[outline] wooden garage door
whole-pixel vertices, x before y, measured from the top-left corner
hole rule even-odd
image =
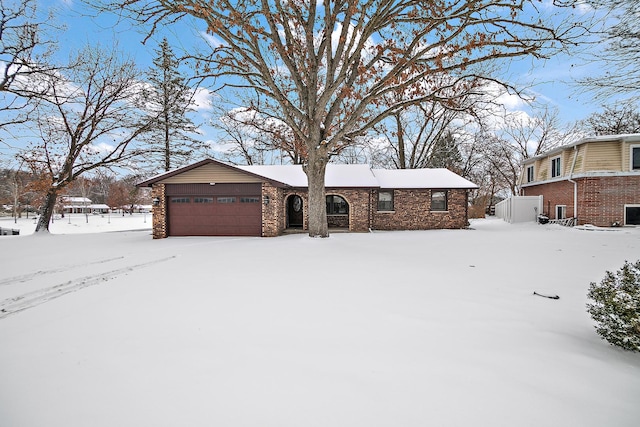
[[[167,188],[168,200],[168,217],[169,235],[174,236],[260,236],[262,230],[260,185],[219,184],[212,188],[205,187],[201,185],[178,185],[172,189]],[[201,193],[199,194],[174,194],[180,191],[182,186],[183,193]]]

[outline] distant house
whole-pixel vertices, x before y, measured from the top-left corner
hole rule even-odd
[[[159,175],[137,185],[141,187],[152,187],[153,207],[153,237],[216,235],[271,236],[281,235],[289,229],[308,230],[308,195],[307,178],[300,165],[248,166],[234,166],[208,159],[185,167]],[[340,165],[328,164],[326,172],[326,202],[328,226],[355,232],[365,232],[371,230],[411,230],[465,227],[468,223],[468,191],[478,186],[446,169],[388,170],[372,169],[367,165]]]
[[[546,153],[526,160],[523,164],[520,186],[522,196],[543,196],[543,210],[551,219],[574,218],[578,224],[590,224],[598,226],[627,225],[640,225],[640,134],[588,137],[575,143],[557,148]]]
[[[62,204],[64,213],[98,213],[100,214],[109,212],[109,207],[104,204],[93,204],[92,200],[84,197],[62,196],[60,199],[60,203]]]
[[[84,197],[63,196],[59,198],[63,206],[63,213],[91,213],[90,205],[92,204],[92,200]]]

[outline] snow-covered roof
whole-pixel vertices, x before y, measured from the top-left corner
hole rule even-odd
[[[63,202],[63,203],[67,203],[78,204],[76,203],[85,204],[91,204],[92,200],[88,198],[82,197],[62,196],[61,198]]]
[[[328,164],[326,169],[325,182],[325,187],[378,187],[379,184],[368,165],[354,165]],[[308,184],[306,175],[303,170],[301,165],[252,165],[250,166],[237,166],[239,169],[295,187],[306,187]]]
[[[372,170],[381,188],[397,189],[404,188],[448,188],[475,189],[479,186],[447,169],[443,168],[436,168],[432,169],[399,169],[395,170],[377,169]]]
[[[411,169],[399,170],[371,169],[370,165],[362,164],[327,164],[325,179],[325,186],[329,188],[432,188],[444,188],[476,189],[477,185],[446,169]],[[308,187],[308,181],[301,165],[259,165],[239,166],[227,164],[213,159],[205,159],[205,160],[168,172],[163,173],[136,185],[139,186],[150,186],[154,183],[208,164],[213,163],[222,167],[242,171],[286,186],[297,187]]]

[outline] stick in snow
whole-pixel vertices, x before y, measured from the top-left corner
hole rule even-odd
[[[535,291],[534,290],[533,295],[535,295],[551,299],[555,299],[556,300],[560,298],[558,295],[548,295],[540,294]]]

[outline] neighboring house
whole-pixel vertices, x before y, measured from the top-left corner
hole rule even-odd
[[[92,200],[84,197],[61,196],[60,201],[63,206],[63,213],[91,213],[91,208]]]
[[[288,229],[308,230],[308,194],[307,178],[300,165],[246,166],[234,166],[208,159],[185,167],[159,175],[137,185],[152,187],[153,209],[153,237],[214,235],[273,236],[281,235]],[[446,169],[387,170],[372,169],[367,165],[340,165],[328,164],[326,172],[326,204],[329,227],[364,233],[370,230],[409,230],[455,228],[465,228],[468,223],[468,190],[478,188],[475,184]]]
[[[640,225],[640,134],[588,137],[572,144],[560,147],[543,154],[524,161],[520,187],[522,196],[543,196],[544,213],[552,219],[575,218],[578,224],[591,224],[597,226],[628,225]]]
[[[100,214],[109,212],[109,207],[105,204],[93,204],[91,199],[80,197],[65,196],[61,196],[60,201],[63,206],[63,212],[66,213],[100,213]]]

